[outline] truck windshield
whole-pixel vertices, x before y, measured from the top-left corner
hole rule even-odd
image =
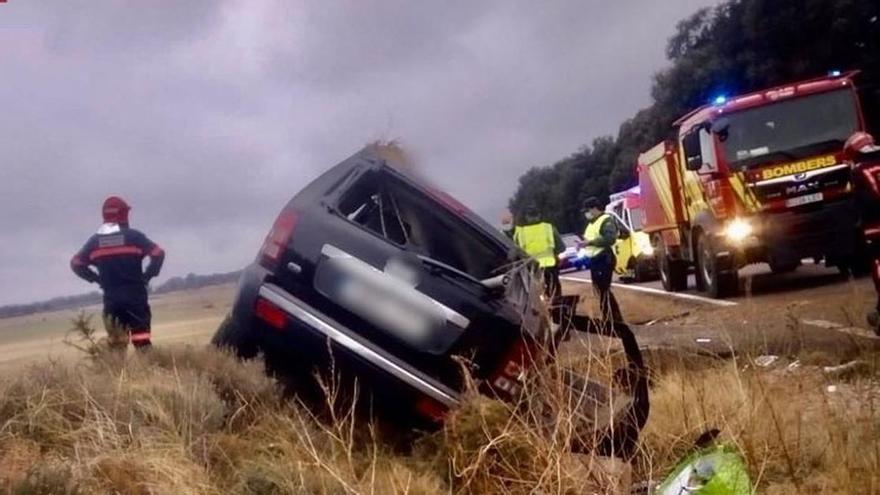
[[[818,153],[841,149],[846,139],[858,129],[858,118],[854,96],[851,90],[847,88],[808,96],[799,97],[773,104],[728,114],[729,126],[726,130],[726,136],[722,136],[722,145],[727,162],[733,169],[742,169],[774,159],[797,159]]]

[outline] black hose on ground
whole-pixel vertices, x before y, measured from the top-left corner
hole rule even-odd
[[[634,334],[628,325],[622,322],[610,322],[585,316],[570,314],[571,327],[582,332],[591,333],[620,339],[627,359],[628,366],[626,381],[633,395],[633,400],[629,410],[625,415],[625,420],[616,428],[606,434],[599,444],[597,451],[602,455],[629,459],[635,454],[638,444],[639,435],[646,423],[650,412],[650,402],[648,388],[648,374],[642,354]]]

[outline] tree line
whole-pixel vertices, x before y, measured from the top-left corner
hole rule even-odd
[[[671,135],[673,122],[692,109],[707,103],[717,94],[736,95],[794,81],[826,75],[830,70],[862,70],[856,81],[861,90],[863,109],[871,131],[880,139],[880,7],[876,0],[729,0],[713,8],[704,8],[679,22],[666,47],[669,66],[654,75],[651,93],[652,104],[621,124],[616,136],[599,136],[572,154],[550,165],[534,167],[520,177],[518,188],[508,204],[515,216],[528,204],[535,204],[546,220],[554,223],[562,231],[582,231],[584,222],[579,210],[583,200],[591,196],[606,198],[611,193],[636,185],[635,165],[638,155]]]

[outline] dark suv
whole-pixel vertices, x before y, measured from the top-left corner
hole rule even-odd
[[[213,343],[232,347],[245,358],[262,351],[270,368],[281,369],[287,374],[310,376],[314,370],[334,369],[356,379],[379,399],[374,403],[390,405],[399,413],[435,421],[458,402],[463,386],[463,366],[486,391],[506,399],[517,394],[529,355],[551,327],[539,307],[542,299],[531,289],[541,286],[533,266],[507,237],[446,194],[421,184],[402,172],[403,164],[395,147],[371,145],[337,165],[300,191],[283,209],[266,238],[256,261],[244,270],[230,321],[218,330]]]
[[[476,379],[488,379],[505,393],[516,386],[517,373],[508,360],[521,360],[525,337],[538,330],[537,312],[528,310],[531,272],[522,268],[526,262],[510,240],[446,194],[420,184],[401,172],[394,147],[371,145],[337,165],[304,188],[284,207],[266,238],[256,261],[243,271],[230,323],[219,328],[213,343],[233,347],[245,358],[263,352],[267,361],[288,372],[329,367],[332,349],[333,365],[350,372],[375,393],[392,396],[397,408],[408,408],[423,417],[438,417],[457,402],[462,385],[461,361],[452,356],[465,356]]]

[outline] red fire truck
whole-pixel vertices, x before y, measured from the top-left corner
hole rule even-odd
[[[854,82],[855,72],[833,73],[825,77],[789,84],[731,98],[719,97],[711,104],[696,109],[675,121],[673,137],[638,156],[638,169],[646,231],[652,235],[664,287],[671,292],[686,289],[689,268],[693,265],[698,289],[718,298],[733,295],[738,291],[738,269],[749,263],[767,262],[775,273],[793,271],[805,259],[824,260],[826,265],[848,270],[859,250],[858,215],[852,192],[852,168],[842,157],[845,140],[866,127]]]

